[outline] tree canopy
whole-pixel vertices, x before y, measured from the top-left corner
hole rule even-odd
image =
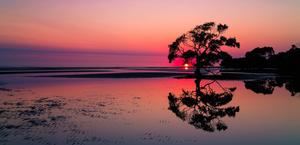
[[[185,63],[192,63],[198,68],[209,66],[213,65],[224,57],[228,56],[227,53],[221,50],[221,46],[235,47],[239,48],[240,44],[235,37],[226,38],[223,34],[229,27],[225,24],[217,24],[214,22],[208,22],[197,26],[193,29],[183,34],[177,38],[174,42],[169,45],[169,53],[168,58],[170,63],[177,58],[182,58]]]
[[[263,48],[258,47],[254,49],[253,50],[246,53],[245,56],[248,59],[267,59],[271,57],[271,56],[275,54],[274,49],[271,47],[261,47]]]

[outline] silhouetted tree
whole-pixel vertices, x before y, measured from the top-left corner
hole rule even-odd
[[[195,28],[180,36],[172,43],[169,46],[169,53],[168,58],[170,63],[177,58],[182,58],[185,62],[189,62],[194,64],[196,68],[195,73],[197,77],[200,77],[200,68],[213,65],[225,56],[229,56],[225,52],[221,50],[221,46],[236,47],[240,48],[240,43],[234,38],[228,38],[222,35],[229,27],[225,24],[219,24],[217,25],[213,22],[209,22],[201,25],[196,26]]]
[[[300,71],[300,69],[296,67],[300,66],[300,47],[299,49],[296,45],[292,45],[290,49],[288,51],[279,53],[278,54],[271,57],[270,59],[270,63],[271,63],[273,67],[278,68],[280,71],[285,72],[291,73],[297,75]]]
[[[273,48],[271,47],[261,47],[263,48],[258,47],[252,50],[253,51],[246,52],[245,56],[247,60],[248,59],[261,59],[259,58],[267,60],[269,58],[275,53]]]
[[[211,66],[223,59],[232,59],[232,57],[227,53],[221,50],[221,46],[235,47],[240,48],[240,43],[234,38],[228,38],[222,35],[229,27],[225,24],[219,24],[217,25],[213,22],[209,22],[198,26],[177,38],[173,43],[169,45],[169,53],[168,58],[170,63],[177,58],[181,58],[186,62],[192,63],[195,67],[195,74],[196,78],[195,82],[196,86],[196,91],[187,91],[183,90],[182,96],[177,97],[170,92],[168,97],[169,101],[169,109],[176,114],[179,118],[185,120],[189,117],[189,123],[193,125],[197,128],[201,128],[207,131],[221,130],[227,129],[226,124],[221,121],[220,118],[226,116],[235,116],[235,113],[239,111],[239,107],[230,107],[222,108],[221,106],[230,102],[233,96],[232,93],[235,89],[233,88],[227,89],[220,87],[225,91],[220,93],[215,92],[210,86],[211,83],[205,84],[204,86],[200,86],[201,78],[200,68]],[[187,110],[183,110],[181,109],[187,107]],[[191,112],[186,111],[191,110]]]

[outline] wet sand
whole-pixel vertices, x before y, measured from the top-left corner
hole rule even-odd
[[[49,77],[72,78],[160,78],[171,77],[179,79],[195,78],[193,71],[190,67],[189,71],[179,67],[47,67],[43,68],[29,67],[21,67],[19,68],[0,68],[0,75],[26,74],[32,77]],[[263,73],[264,72],[255,73],[257,72],[227,71],[222,71],[215,75],[209,74],[206,72],[203,73],[203,79],[233,80],[256,79],[266,79],[270,78],[279,77],[277,73],[273,72],[269,72]],[[288,76],[279,76],[282,77],[290,77]],[[217,67],[213,69],[218,69]]]
[[[71,75],[73,74],[67,75],[53,75],[35,76],[38,77],[53,77],[72,78],[154,78],[173,77],[179,79],[192,79],[196,77],[191,73],[175,73],[169,72],[171,73],[165,72],[139,72],[137,73],[115,73],[95,74],[79,74]],[[203,75],[202,78],[204,79],[208,79],[227,80],[236,80],[255,79],[266,79],[270,78],[279,77],[278,75],[274,74],[265,74],[245,73],[223,73],[219,75]]]

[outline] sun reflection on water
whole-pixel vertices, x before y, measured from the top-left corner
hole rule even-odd
[[[184,69],[187,70],[189,69],[189,64],[185,63],[187,64],[184,64]]]

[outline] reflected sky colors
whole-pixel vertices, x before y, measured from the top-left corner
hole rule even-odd
[[[24,49],[30,53],[34,51],[55,51],[56,54],[44,52],[46,57],[48,55],[55,56],[60,55],[60,51],[70,51],[108,53],[106,52],[115,53],[125,52],[131,54],[122,54],[130,56],[134,59],[149,65],[157,65],[135,56],[138,55],[146,55],[150,53],[158,55],[161,59],[153,58],[160,62],[162,66],[168,65],[164,57],[168,50],[167,46],[180,34],[189,30],[196,25],[209,21],[214,21],[228,24],[230,28],[227,34],[229,36],[236,36],[241,43],[241,49],[237,50],[228,50],[231,54],[237,57],[242,55],[247,51],[255,47],[268,45],[274,47],[277,52],[289,49],[291,44],[299,44],[300,32],[299,24],[300,25],[299,11],[300,2],[296,0],[249,0],[245,1],[233,0],[224,1],[218,0],[209,1],[199,0],[185,0],[187,1],[167,0],[162,1],[156,0],[149,1],[143,0],[113,0],[109,1],[99,0],[92,0],[88,1],[80,0],[75,0],[71,2],[66,0],[53,0],[49,1],[29,0],[24,1],[10,0],[2,0],[0,3],[0,49]],[[9,57],[5,59],[7,65],[18,65],[20,60],[14,61],[13,56],[19,51],[8,51]],[[77,62],[85,62],[84,65],[89,66],[95,66],[95,64],[89,64],[89,61],[82,61],[81,58],[87,56],[77,56]],[[56,57],[48,60],[54,65],[59,65],[60,59]],[[24,57],[33,59],[38,62],[42,59],[37,57],[24,56]],[[27,65],[38,65],[30,62],[22,61]],[[106,59],[106,63],[110,64],[111,59]],[[111,63],[111,65],[117,66],[122,64]],[[114,56],[113,60],[118,58],[118,56]],[[104,63],[98,63],[100,67]],[[6,64],[1,63],[2,66]]]
[[[9,135],[5,137],[12,144],[21,139],[23,145],[45,142],[60,144],[67,142],[67,144],[77,143],[86,144],[200,144],[267,144],[299,144],[298,138],[300,129],[299,106],[300,105],[299,94],[292,97],[288,91],[283,88],[276,88],[272,94],[268,95],[257,94],[250,90],[245,88],[243,81],[218,81],[225,87],[237,87],[232,101],[227,105],[240,106],[240,110],[235,118],[223,118],[224,122],[228,125],[228,129],[224,131],[212,133],[206,132],[200,129],[196,129],[192,126],[176,117],[168,108],[168,93],[171,92],[178,94],[184,89],[195,90],[194,81],[190,79],[157,78],[139,79],[75,79],[53,78],[35,78],[27,77],[15,79],[12,77],[1,79],[7,84],[0,86],[16,90],[11,92],[0,91],[1,103],[1,109],[8,107],[2,103],[5,102],[9,105],[10,102],[22,102],[37,100],[41,100],[41,98],[54,99],[58,99],[66,105],[57,110],[49,110],[48,115],[53,111],[57,111],[56,115],[61,116],[66,116],[65,120],[58,121],[48,126],[32,126],[26,129],[26,134],[19,133],[22,128],[16,129],[2,129],[2,132],[7,132]],[[25,140],[21,138],[30,136],[32,140]],[[45,132],[45,130],[53,131],[51,133]],[[39,132],[38,134],[32,133],[32,131]],[[26,124],[21,127],[27,128]],[[209,82],[207,79],[202,82]],[[64,134],[59,133],[64,130]]]

